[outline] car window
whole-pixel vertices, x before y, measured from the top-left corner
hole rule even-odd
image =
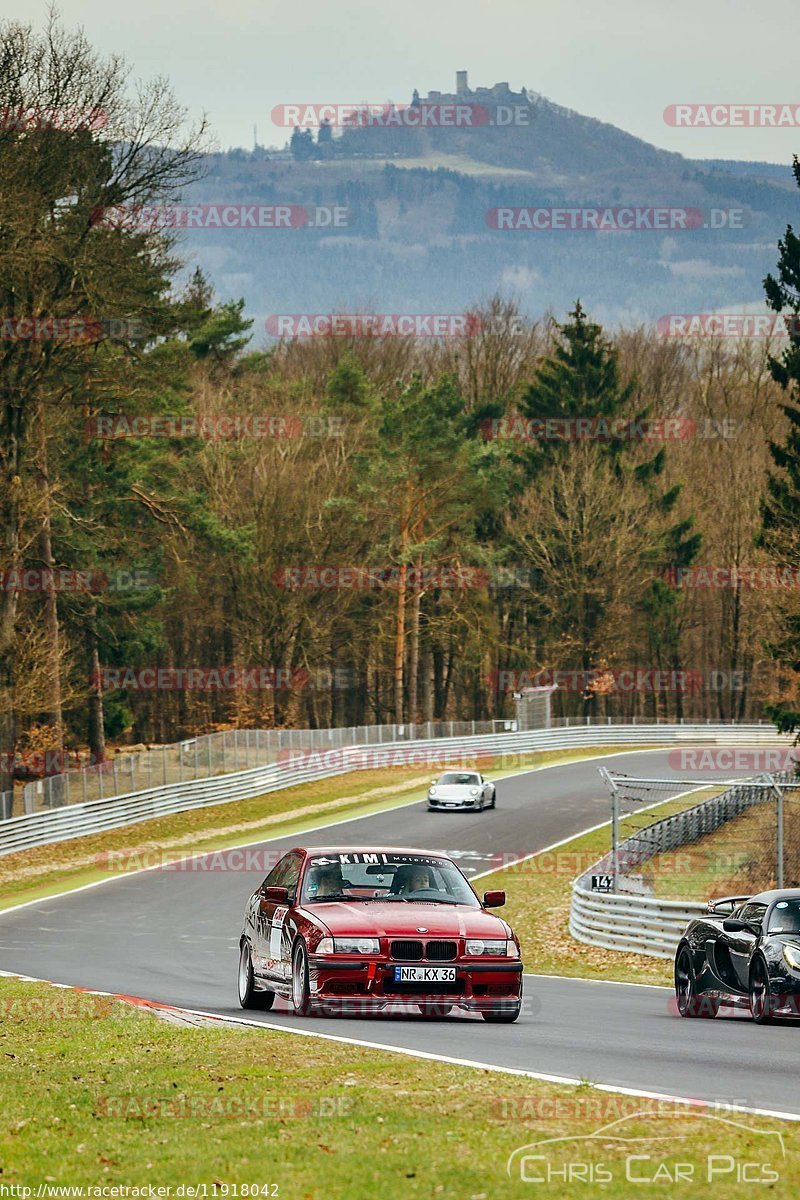
[[[451,860],[432,856],[359,851],[339,854],[315,855],[309,859],[302,886],[302,903],[330,900],[359,900],[365,902],[380,900],[395,903],[424,903],[464,904],[479,908],[479,901],[464,877]]]
[[[299,877],[299,869],[300,861],[295,851],[291,851],[282,857],[265,879],[262,885],[263,888],[274,886],[289,886],[285,881],[285,877],[292,872],[295,860],[297,863],[297,872],[294,876],[294,887]]]
[[[293,853],[285,861],[286,865],[279,885],[288,888],[290,901],[295,898],[303,860],[301,854]]]
[[[743,907],[740,919],[752,924],[760,924],[766,911],[766,904],[762,903],[748,903]]]
[[[769,933],[800,933],[800,899],[777,901],[770,915],[769,928]]]
[[[439,781],[439,785],[450,785],[477,786],[479,782],[479,776],[473,773],[455,772],[447,772],[442,775]]]

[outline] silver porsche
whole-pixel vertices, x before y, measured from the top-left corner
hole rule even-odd
[[[428,811],[457,810],[483,811],[485,807],[496,808],[496,786],[477,772],[453,770],[446,770],[439,779],[433,781],[428,791],[427,802]]]

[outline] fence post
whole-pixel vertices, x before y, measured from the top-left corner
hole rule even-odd
[[[198,743],[199,739],[195,737],[194,746],[194,760],[195,772],[194,777],[196,781],[199,776],[199,754]]]
[[[767,773],[766,777],[774,790],[777,798],[776,811],[776,883],[778,889],[782,889],[784,885],[784,794],[772,774]]]
[[[611,792],[611,845],[613,892],[617,893],[618,847],[618,789],[616,784],[609,774],[606,768],[600,766],[599,772],[606,782]]]

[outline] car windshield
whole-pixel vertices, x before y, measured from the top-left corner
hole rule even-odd
[[[480,907],[477,897],[457,867],[448,859],[431,855],[357,851],[312,856],[305,870],[300,904],[340,900],[365,902],[434,903]]]
[[[450,772],[442,775],[439,781],[439,785],[449,785],[478,786],[479,782],[479,777],[475,774]]]
[[[772,911],[769,922],[769,933],[800,933],[800,899],[777,901]]]

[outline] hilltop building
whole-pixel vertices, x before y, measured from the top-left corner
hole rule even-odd
[[[470,102],[484,105],[488,107],[499,104],[510,105],[519,104],[526,105],[531,103],[531,97],[524,86],[520,92],[514,92],[507,81],[497,83],[490,88],[486,87],[470,88],[468,84],[468,71],[459,69],[456,73],[456,93],[446,93],[438,91],[429,91],[423,102],[439,104],[443,103]],[[420,103],[419,92],[415,88],[412,103]]]

